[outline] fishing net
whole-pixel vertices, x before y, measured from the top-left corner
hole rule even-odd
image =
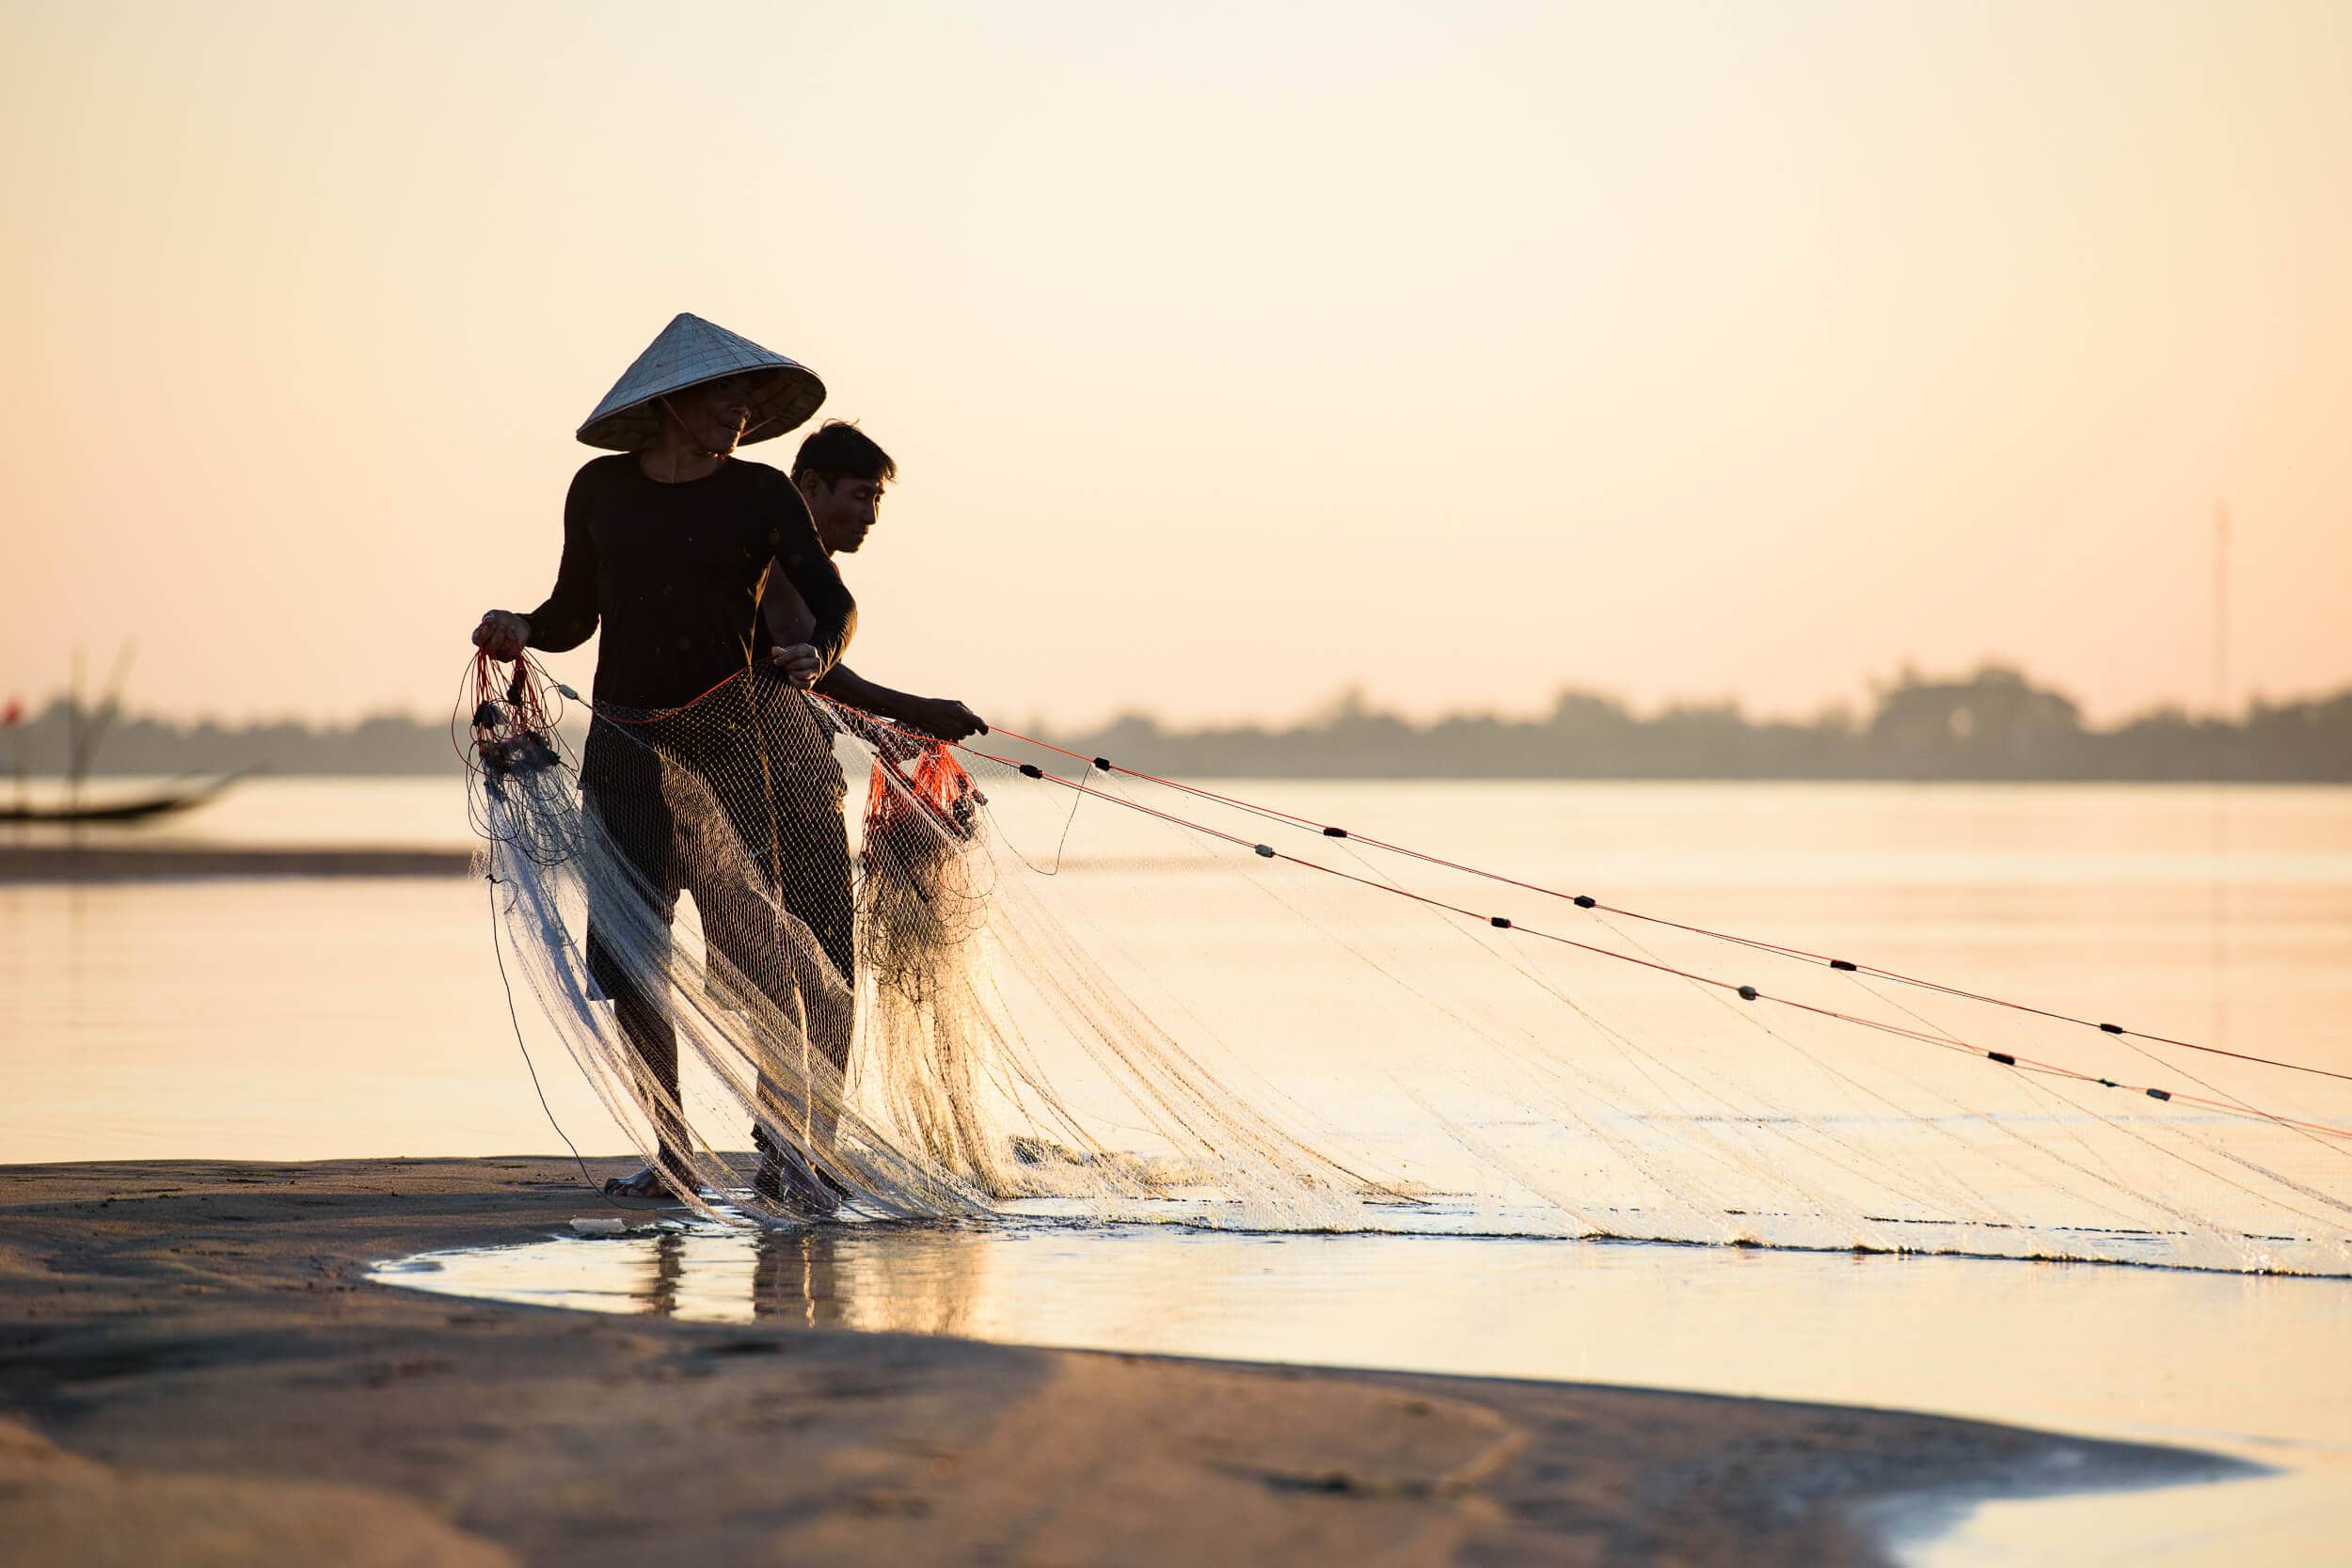
[[[1001,735],[951,749],[750,671],[676,711],[598,707],[567,725],[559,689],[526,660],[509,673],[482,660],[461,714],[474,763],[470,799],[503,942],[611,1113],[690,1209],[731,1224],[1036,1213],[1274,1230],[1374,1229],[2078,1259],[2217,1269],[2352,1274],[2352,1080],[2007,1004],[1863,963],[1663,921],[1578,894],[1544,866],[1504,877],[1322,822]]]

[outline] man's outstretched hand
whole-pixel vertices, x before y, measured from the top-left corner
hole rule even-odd
[[[959,741],[976,734],[988,734],[989,725],[962,703],[944,698],[924,698],[882,686],[858,675],[845,664],[837,664],[822,677],[824,694],[850,706],[892,721],[906,731],[945,741]],[[768,658],[771,668],[798,689],[815,689],[820,678],[820,662],[817,650],[807,643],[773,647]]]
[[[495,658],[501,661],[512,661],[519,656],[527,645],[530,629],[528,617],[510,611],[493,610],[485,612],[470,636],[474,645],[486,651]]]
[[[962,703],[949,699],[910,699],[897,718],[908,727],[943,741],[960,741],[973,735],[989,733],[987,723]]]

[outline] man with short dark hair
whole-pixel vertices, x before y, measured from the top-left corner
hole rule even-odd
[[[846,781],[831,759],[829,738],[812,733],[779,749],[804,758],[825,757],[795,770],[770,791],[784,837],[794,846],[774,872],[785,904],[807,926],[844,982],[855,992],[855,904],[845,832]],[[826,697],[922,734],[952,742],[987,730],[985,722],[960,701],[916,696],[865,679],[812,645],[819,622],[800,589],[800,579],[781,559],[771,568],[761,591],[762,612],[777,666]],[[804,440],[790,470],[827,558],[857,552],[874,527],[884,487],[898,475],[894,459],[852,422],[830,420]],[[824,1161],[833,1140],[832,1113],[820,1104],[801,1107],[801,1139],[810,1148],[774,1147],[763,1132],[755,1132],[765,1158],[755,1186],[762,1193],[812,1213],[829,1211],[832,1201]],[[810,1014],[808,1036],[846,1077],[854,1014],[833,1007]],[[808,721],[789,708],[777,717],[787,725]]]
[[[883,491],[898,476],[896,461],[853,422],[831,420],[804,439],[792,464],[791,478],[807,504],[818,536],[829,558],[856,553],[876,525]],[[880,685],[834,661],[815,682],[815,690],[836,701],[950,742],[987,731],[987,724],[961,702],[944,698],[926,698]],[[767,600],[768,626],[791,669],[813,670],[817,662],[807,642],[817,621],[784,573],[771,574]]]

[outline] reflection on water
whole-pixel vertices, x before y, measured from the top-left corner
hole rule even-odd
[[[489,908],[483,883],[455,877],[445,880],[202,879],[87,885],[0,885],[0,1161],[217,1157],[271,1160],[559,1149],[518,1056],[489,945]],[[584,1078],[533,1029],[543,1079],[558,1118],[592,1149],[619,1144]]]
[[[2112,879],[2204,881],[2217,869],[2237,880],[2342,879],[2352,855],[2352,789],[2324,786],[1961,784],[1957,784],[1280,780],[1218,784],[1220,789],[1448,855],[1511,868],[1528,855],[1570,851],[1592,880],[1633,871],[1643,879],[1713,884],[1795,868],[1803,881],[1950,880],[1983,883],[2104,871]],[[121,845],[470,847],[461,781],[449,777],[251,778],[190,812],[108,830],[79,829],[87,841]],[[133,795],[183,781],[128,776],[93,782],[91,795]],[[59,830],[10,825],[5,842],[36,841]]]
[[[379,1267],[379,1283],[525,1304],[696,1320],[950,1334],[1005,1342],[1247,1360],[1595,1382],[1930,1411],[2103,1435],[2224,1449],[2288,1471],[2273,1479],[2164,1493],[2000,1504],[1904,1548],[1907,1560],[1937,1568],[2032,1561],[2210,1565],[2325,1561],[2343,1537],[2352,1465],[2351,1288],[2338,1282],[2070,1265],[1765,1253],[1645,1244],[1420,1236],[1250,1236],[1182,1227],[1018,1220],[969,1227],[832,1226],[796,1233],[728,1233],[675,1224],[615,1238],[550,1237],[506,1247],[423,1255]]]
[[[470,848],[460,782],[454,772],[446,777],[323,777],[243,779],[218,796],[189,810],[127,824],[69,826],[55,824],[11,825],[1,842],[19,844],[78,843],[117,847],[200,847]],[[87,803],[98,804],[185,785],[187,780],[135,776],[93,778],[83,792]],[[31,796],[38,804],[63,804],[62,786],[46,780]]]
[[[834,1225],[798,1232],[739,1232],[677,1225],[611,1238],[552,1237],[507,1247],[432,1254],[383,1266],[379,1279],[420,1289],[557,1307],[728,1323],[773,1319],[814,1326],[962,1335],[1004,1341],[1470,1374],[1599,1381],[1939,1410],[2139,1437],[2313,1446],[2352,1454],[2352,1366],[2340,1348],[2352,1321],[2352,1287],[2333,1281],[2066,1265],[1450,1236],[1269,1235],[1021,1218],[977,1226]]]
[[[1377,783],[1322,781],[1236,786],[1284,808],[1313,812],[1448,855],[1611,894],[1624,904],[2101,1015],[2128,1004],[2136,1027],[2352,1067],[2352,789],[2234,790],[2221,826],[2208,787]],[[480,1154],[559,1148],[534,1098],[506,1017],[482,884],[454,878],[417,881],[233,880],[0,887],[0,1160]],[[221,843],[463,845],[467,830],[455,780],[259,780],[146,837]],[[1189,913],[1169,985],[1190,998],[1240,994],[1297,924],[1277,906],[1233,901],[1200,879],[1140,873],[1136,895],[1160,923]],[[623,1140],[524,1000],[524,1022],[558,1119],[586,1149],[614,1150]],[[1360,990],[1352,969],[1305,975],[1318,997]],[[1264,1028],[1251,1041],[1282,1048],[1282,1031]]]
[[[1192,1354],[1612,1382],[1929,1409],[2095,1433],[2224,1444],[2339,1481],[2352,1439],[2352,1287],[2336,1282],[2076,1267],[1422,1236],[1240,1236],[1162,1227],[1089,1227],[1029,1217],[975,1229],[846,1227],[762,1237],[682,1230],[413,1260],[385,1271],[397,1283],[554,1305]],[[2103,1017],[2128,1005],[2136,1028],[2352,1069],[2352,790],[2172,787],[1291,782],[1241,787],[1267,803],[1639,908]],[[219,1156],[251,1160],[557,1149],[515,1046],[479,881],[228,880],[0,887],[0,1161]],[[219,844],[464,845],[463,796],[455,780],[261,780],[143,836]],[[1251,913],[1200,878],[1143,870],[1128,892],[1171,938],[1170,990],[1249,1013],[1252,1063],[1322,1084],[1346,1083],[1351,1060],[1298,1054],[1311,1035],[1252,1013],[1252,986],[1296,921]],[[2235,1501],[2142,1503],[2084,1525],[2069,1560],[2298,1561],[2292,1547],[2166,1558],[2138,1526],[2169,1508],[2210,1509],[2164,1538],[2245,1545],[2344,1512],[2335,1493],[2294,1478],[2215,1490]],[[523,1019],[556,1119],[589,1151],[617,1149],[622,1138],[523,998]],[[1286,973],[1293,989],[1324,999],[1360,990],[1351,968]],[[2018,1539],[2047,1550],[2054,1504],[2034,1504]],[[1997,1561],[2002,1510],[1990,1509],[1972,1561]],[[2137,1556],[2096,1558],[2093,1544],[2137,1542]],[[1377,1126],[1377,1102],[1344,1107]]]

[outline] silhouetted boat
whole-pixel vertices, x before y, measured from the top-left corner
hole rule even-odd
[[[51,824],[137,822],[185,810],[214,799],[246,773],[227,775],[194,787],[181,787],[119,800],[102,802],[74,802],[59,805],[0,804],[0,823],[31,823]]]
[[[20,735],[16,748],[16,788],[13,802],[0,803],[0,824],[133,824],[183,811],[212,800],[256,768],[248,768],[195,785],[180,781],[151,794],[103,802],[85,802],[82,792],[99,743],[120,711],[120,694],[134,651],[127,642],[118,657],[100,705],[94,712],[84,704],[83,656],[75,650],[70,705],[67,710],[68,745],[67,795],[63,804],[33,804],[28,801],[24,747]],[[15,733],[24,717],[23,703],[12,698],[0,712],[0,727]]]

